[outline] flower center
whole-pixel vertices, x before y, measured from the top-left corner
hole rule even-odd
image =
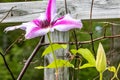
[[[50,26],[50,22],[46,21],[48,20],[43,20],[45,21],[42,21],[41,26],[43,28],[48,28]]]
[[[42,20],[44,21],[36,19],[32,21],[35,25],[41,28],[46,28],[50,27],[50,25],[51,23],[46,20]]]

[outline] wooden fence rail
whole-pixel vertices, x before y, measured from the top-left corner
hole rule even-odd
[[[40,13],[44,12],[47,4],[47,1],[31,1],[33,2],[29,1],[31,2],[21,2],[5,3],[0,3],[0,21],[11,8],[14,7],[7,18],[3,21],[3,23],[8,22],[20,22],[31,21],[33,19],[37,18],[40,14]],[[120,18],[120,1],[118,0],[113,0],[115,1],[109,0],[95,0],[93,10],[93,14],[92,19],[105,19],[116,18]],[[69,0],[67,1],[68,5],[68,8],[71,14],[74,18],[83,19],[81,20],[90,19],[89,14],[90,16],[90,12],[91,0]],[[58,12],[59,14],[64,11],[64,1],[62,0],[58,0],[57,2]]]

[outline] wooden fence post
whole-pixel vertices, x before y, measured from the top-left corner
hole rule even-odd
[[[51,37],[51,41],[54,42],[68,42],[69,40],[69,32],[64,32],[54,31],[56,32],[52,32],[50,36]],[[58,80],[69,80],[69,72],[68,68],[59,68],[58,71]],[[52,80],[56,80],[55,77],[55,69],[44,69],[44,80],[49,80],[47,79]],[[65,49],[62,49],[55,51],[55,56],[56,54],[57,59],[64,59],[64,60],[68,58],[65,57],[68,50],[69,46],[68,47],[65,51]],[[44,66],[46,66],[52,62],[53,61],[53,57],[52,54],[48,54],[50,55],[46,55],[44,58]],[[57,8],[58,11],[59,9],[58,14],[60,15],[64,15],[65,13],[65,8],[63,7],[61,8]],[[48,38],[49,37],[45,36],[45,42],[49,42]]]
[[[68,42],[69,40],[69,33],[67,32],[60,32],[56,31],[52,33],[51,33],[50,37],[51,37],[52,42]],[[59,68],[58,73],[58,80],[69,80],[69,73],[67,68]],[[44,80],[49,80],[47,79],[52,80],[56,80],[55,77],[55,69],[44,69]],[[61,49],[56,51],[55,52],[57,59],[66,59],[66,57],[65,57],[68,50],[68,48],[65,50]],[[46,66],[52,62],[53,61],[53,57],[52,54],[48,54],[50,55],[46,55],[44,58],[44,66]],[[45,42],[49,42],[47,36],[45,36]]]
[[[53,42],[68,42],[69,40],[69,32],[64,32],[54,31],[56,32],[52,32],[50,35],[52,43]],[[58,80],[69,80],[69,72],[68,68],[59,68],[58,71]],[[55,75],[55,69],[44,69],[44,80],[49,80],[47,79],[52,80],[56,80]],[[69,47],[65,50],[66,49],[62,49],[55,51],[55,56],[56,54],[57,59],[64,59],[64,60],[68,58],[65,57]],[[52,54],[48,54],[50,55],[46,55],[44,58],[44,66],[46,66],[52,62],[54,60]],[[62,10],[60,9],[56,9],[60,11],[58,11],[59,15],[61,12],[61,15],[64,14],[65,10],[64,12],[62,8]],[[45,42],[49,42],[48,38],[49,37],[45,36]]]

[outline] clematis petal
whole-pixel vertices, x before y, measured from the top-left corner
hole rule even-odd
[[[52,27],[53,29],[51,30],[55,29],[59,31],[66,31],[76,28],[82,28],[82,24],[80,20],[72,19],[69,14],[65,15],[64,17],[60,18],[56,21]]]
[[[8,27],[4,29],[5,32],[12,31],[16,29],[20,29],[19,28],[23,30],[25,30],[27,28],[23,25],[17,25],[19,26],[14,26]]]
[[[11,31],[16,29],[20,29],[19,28],[26,31],[25,38],[28,39],[29,39],[40,36],[40,35],[44,35],[46,32],[47,31],[48,33],[48,30],[45,30],[43,26],[42,26],[44,22],[42,21],[46,20],[46,18],[45,14],[41,14],[39,18],[38,16],[38,18],[31,21],[32,22],[22,23],[21,25],[17,26],[9,27],[5,28],[4,32],[5,31],[6,32]],[[40,33],[40,31],[41,31],[41,32]]]
[[[28,39],[34,38],[40,36],[44,35],[49,32],[49,28],[44,28],[44,22],[46,19],[47,18],[43,15],[40,16],[40,17],[28,23],[24,24],[25,25],[27,26],[26,31],[25,38]]]
[[[48,21],[51,22],[53,21],[55,16],[56,16],[56,0],[49,0],[48,5],[46,9],[46,16]]]
[[[47,18],[45,13],[41,13],[39,17],[37,19],[41,20],[42,21],[46,20]]]
[[[38,19],[34,19],[33,21],[27,23],[24,23],[24,26],[26,26],[26,30],[25,31],[26,31],[25,37],[26,39],[30,39],[33,38],[31,34],[34,33],[37,31],[41,29],[42,21]],[[34,37],[37,37],[37,36],[34,36]],[[29,35],[31,35],[30,37]],[[34,34],[33,34],[34,35]],[[27,36],[28,36],[28,37]]]
[[[32,29],[31,32],[27,33],[29,32],[26,32],[25,37],[27,39],[29,39],[37,37],[42,36],[48,33],[49,32],[49,28],[43,29],[36,27]]]

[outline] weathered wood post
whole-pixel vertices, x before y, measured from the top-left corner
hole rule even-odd
[[[56,31],[52,33],[51,32],[51,36],[52,42],[68,42],[69,40],[69,32],[62,32]],[[58,80],[69,80],[69,72],[68,68],[59,68],[58,71]],[[55,77],[55,69],[44,69],[44,80],[49,80],[47,79],[52,80],[56,80]],[[67,59],[66,56],[66,54],[68,50],[69,46],[68,47],[66,50],[60,49],[62,50],[59,50],[55,51],[55,52],[57,59]],[[58,15],[60,15],[61,16],[66,14],[65,5],[64,0],[62,0],[62,3],[56,4],[59,6],[57,7]],[[76,8],[78,7],[74,6],[77,4],[70,4],[74,1],[70,0],[66,0],[70,2],[67,4],[67,11],[70,13],[75,13],[76,13],[76,10],[77,12]],[[52,54],[50,54],[44,57],[44,66],[47,66],[49,64],[53,61],[53,58]],[[45,42],[49,42],[47,36],[45,38]],[[77,2],[76,3],[79,1],[75,0],[73,0]],[[75,19],[76,14],[74,16]]]
[[[52,33],[51,33],[50,37],[51,37],[52,42],[68,42],[69,40],[69,33],[67,32],[60,32],[56,31]],[[69,80],[69,73],[67,68],[59,68],[58,71],[58,80]],[[56,80],[55,77],[55,69],[44,69],[44,80],[49,80],[47,79],[52,80]],[[65,58],[68,48],[65,50],[62,49],[55,51],[55,56],[56,54],[57,59],[67,59]],[[52,62],[53,61],[53,57],[52,54],[48,54],[50,55],[46,55],[44,58],[44,66],[46,66]],[[47,35],[46,37],[45,35],[45,42],[49,42],[48,39]]]
[[[63,32],[55,31],[51,33],[50,32],[50,37],[52,42],[68,42],[69,40],[69,32]],[[68,68],[58,68],[58,80],[69,80],[69,73]],[[55,69],[44,69],[44,80],[49,80],[47,79],[52,80],[56,80],[55,74],[56,76],[55,71]],[[56,58],[59,59],[64,59],[64,60],[68,58],[65,57],[69,47],[65,50],[66,49],[62,49],[55,51]],[[53,55],[51,53],[47,55],[44,57],[44,66],[46,66],[52,62],[54,61]],[[63,14],[66,12],[64,10],[66,9],[62,10],[61,9],[61,8],[56,9],[60,11],[57,12]],[[45,36],[45,42],[49,43],[47,42],[49,42],[48,37],[49,36]],[[63,6],[62,8],[64,8]]]

